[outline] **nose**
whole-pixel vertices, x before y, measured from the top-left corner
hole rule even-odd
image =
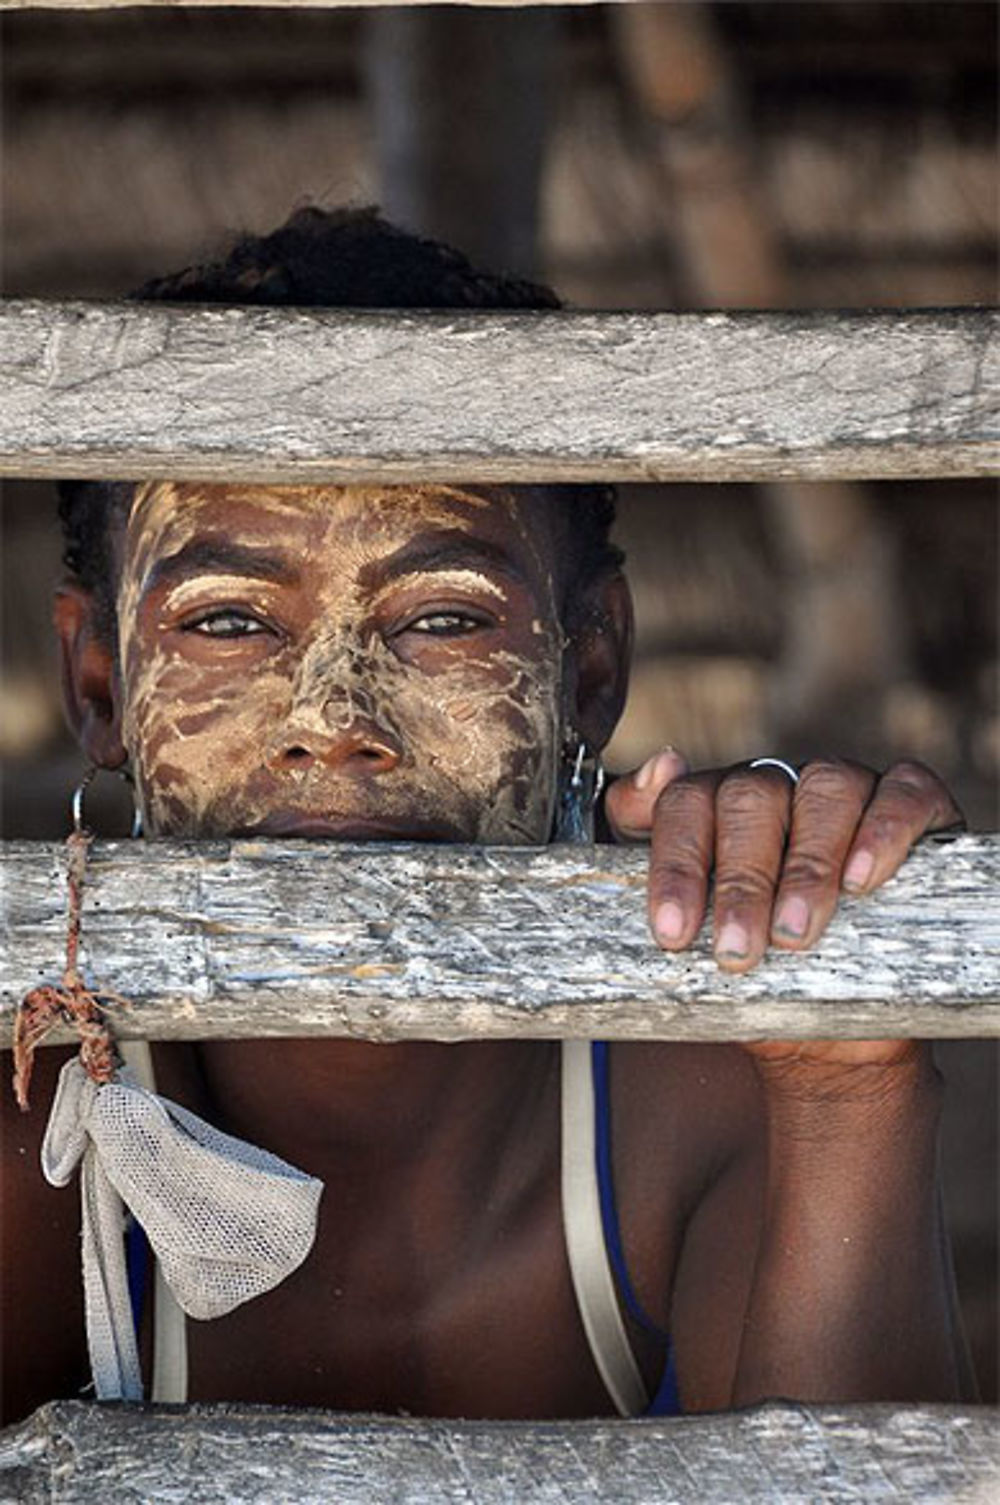
[[[382,695],[377,694],[373,680],[379,680],[375,665],[354,634],[339,629],[323,630],[308,644],[295,674],[288,711],[274,735],[267,756],[268,765],[276,771],[304,772],[316,765],[359,777],[390,773],[402,760],[403,746]]]
[[[356,776],[374,776],[391,772],[400,762],[403,751],[395,734],[363,714],[357,714],[338,725],[324,725],[310,718],[291,718],[269,750],[268,765],[276,771],[307,771],[315,765]]]

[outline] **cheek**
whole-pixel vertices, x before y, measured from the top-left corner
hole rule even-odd
[[[193,683],[189,665],[176,656],[156,651],[141,661],[138,671],[126,677],[124,735],[149,830],[194,834],[207,809],[216,806],[228,791],[238,789],[260,763],[264,739],[287,708],[288,682],[284,675],[229,676],[218,684]]]
[[[434,775],[463,795],[475,818],[475,840],[500,844],[547,842],[551,825],[561,721],[557,660],[532,661],[512,655],[500,655],[487,671],[476,674],[459,671],[435,680],[434,716],[437,723],[431,735],[417,739],[425,744],[421,749]]]
[[[432,808],[475,841],[500,844],[543,844],[551,830],[561,723],[559,644],[550,644],[551,652],[523,654],[500,651],[482,665],[457,659],[429,674],[402,667],[395,658],[370,662],[363,677],[366,704],[377,721],[388,719],[405,748],[404,763],[378,796],[396,811]],[[186,836],[225,831],[267,814],[280,799],[270,774],[264,775],[265,750],[305,694],[292,662],[280,661],[248,672],[200,675],[186,658],[159,649],[134,655],[125,675],[125,736],[149,831]]]

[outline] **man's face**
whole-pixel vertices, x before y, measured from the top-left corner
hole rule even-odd
[[[444,488],[286,487],[152,483],[138,491],[122,544],[118,611],[123,730],[149,832],[189,837],[254,832],[372,838],[389,836],[507,844],[542,843],[549,837],[562,722],[563,640],[557,611],[552,537],[545,503],[505,493]]]

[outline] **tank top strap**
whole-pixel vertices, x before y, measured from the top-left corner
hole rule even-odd
[[[141,1226],[133,1220],[129,1234],[128,1258],[133,1311],[137,1327],[141,1320],[146,1284],[146,1272],[153,1264],[153,1361],[150,1399],[155,1403],[185,1404],[188,1397],[188,1366],[186,1317],[163,1276],[159,1263],[154,1257]],[[120,1049],[122,1058],[141,1086],[153,1093],[157,1089],[150,1047],[147,1041],[121,1042]]]

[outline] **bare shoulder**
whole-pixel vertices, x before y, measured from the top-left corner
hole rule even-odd
[[[87,1374],[81,1285],[79,1199],[76,1183],[58,1190],[44,1181],[39,1162],[41,1143],[59,1069],[71,1051],[44,1049],[37,1054],[29,1113],[19,1112],[10,1087],[12,1066],[10,1052],[0,1054],[0,1342],[0,1369],[3,1422],[16,1420],[49,1398],[76,1394]]]

